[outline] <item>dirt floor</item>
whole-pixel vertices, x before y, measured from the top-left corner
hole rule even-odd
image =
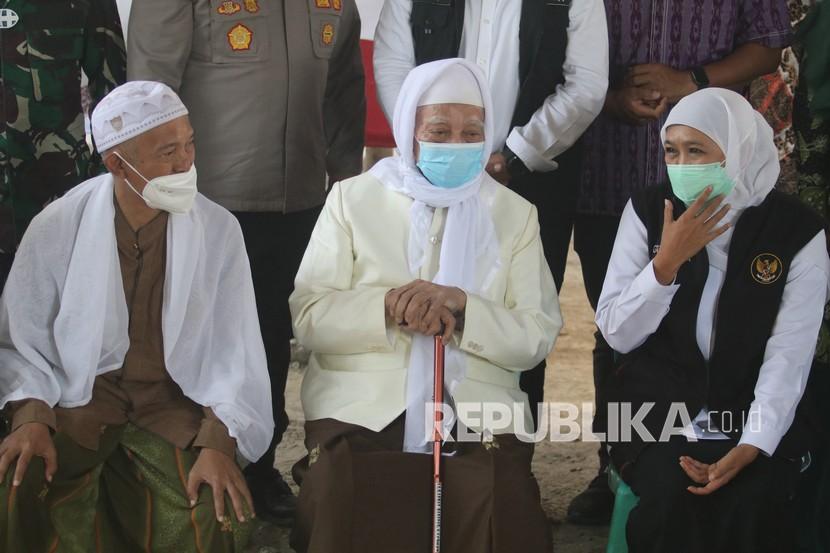
[[[543,505],[553,526],[556,553],[600,553],[605,551],[607,527],[580,527],[565,523],[565,512],[570,499],[582,490],[597,471],[596,444],[584,442],[566,443],[545,441],[537,446],[533,465],[533,469],[541,488]],[[585,296],[578,257],[571,251],[565,282],[560,299],[565,325],[548,363],[546,398],[548,402],[566,402],[580,405],[593,402],[592,370],[591,365],[594,327],[593,314]],[[305,454],[303,445],[302,412],[299,401],[299,388],[302,377],[301,369],[292,367],[286,392],[291,423],[277,452],[277,467],[286,475],[290,475],[290,466]],[[250,553],[288,553],[293,550],[287,545],[288,530],[259,522]]]

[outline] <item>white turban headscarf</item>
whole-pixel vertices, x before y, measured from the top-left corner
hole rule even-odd
[[[408,243],[408,261],[411,274],[416,278],[423,264],[434,208],[448,208],[447,219],[441,246],[438,272],[432,280],[437,284],[458,287],[468,293],[476,293],[488,288],[490,276],[477,281],[476,274],[493,275],[499,265],[497,240],[487,201],[486,190],[499,185],[483,170],[493,146],[492,104],[486,79],[475,65],[463,59],[448,59],[429,63],[413,68],[404,82],[396,103],[392,125],[399,155],[379,162],[369,171],[389,189],[414,199],[410,212],[410,227]],[[481,172],[468,182],[457,188],[449,189],[433,186],[417,168],[414,152],[415,119],[418,106],[437,103],[465,103],[484,106],[485,145]],[[427,452],[424,407],[432,401],[433,383],[433,339],[416,333],[413,337],[407,380],[407,406],[404,451]],[[465,375],[464,353],[448,345],[445,364],[445,384],[451,396],[458,383]],[[445,426],[449,427],[454,421],[445,419]],[[477,271],[482,267],[491,267],[490,271]]]
[[[667,129],[673,125],[684,125],[695,129],[705,134],[719,146],[725,155],[725,170],[736,185],[722,203],[730,205],[730,211],[720,224],[734,222],[747,207],[759,205],[774,188],[780,173],[780,166],[777,147],[774,142],[772,129],[760,113],[756,111],[744,97],[733,91],[720,88],[707,88],[685,97],[672,109],[661,131],[661,139],[665,142]],[[727,252],[733,228],[709,243],[723,253]]]
[[[779,155],[773,139],[773,130],[760,113],[756,111],[744,97],[733,91],[720,88],[707,88],[694,93],[682,99],[671,111],[661,131],[661,139],[665,141],[667,128],[673,125],[683,125],[691,127],[705,134],[717,144],[725,154],[726,160],[725,169],[730,178],[734,180],[736,186],[724,201],[734,208],[741,210],[761,203],[775,185],[780,173]]]

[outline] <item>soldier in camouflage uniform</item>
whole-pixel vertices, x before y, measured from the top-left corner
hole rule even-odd
[[[97,155],[93,157],[86,143],[81,97],[81,69],[87,75],[93,106],[111,90],[126,80],[126,56],[120,21],[115,0],[0,0],[0,136],[0,288],[4,283],[17,245],[32,218],[48,203],[79,183],[102,172],[103,167]]]

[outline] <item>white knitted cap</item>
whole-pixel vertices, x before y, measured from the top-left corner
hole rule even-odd
[[[478,82],[472,72],[466,67],[459,64],[448,66],[422,95],[417,103],[418,107],[428,105],[453,103],[471,105],[480,107],[484,106],[482,95]]]
[[[179,117],[187,115],[188,111],[176,93],[165,84],[149,81],[132,81],[119,86],[102,99],[93,112],[91,118],[92,132],[97,151],[101,153],[132,138]]]

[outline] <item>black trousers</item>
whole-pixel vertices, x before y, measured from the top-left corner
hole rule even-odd
[[[623,475],[639,498],[639,503],[630,513],[627,526],[627,540],[630,553],[790,553],[794,551],[794,492],[798,477],[799,464],[793,461],[760,455],[731,481],[709,496],[696,496],[686,490],[692,483],[679,464],[679,457],[684,454],[709,465],[721,458],[737,443],[731,440],[713,440],[689,442],[684,438],[675,436],[668,442],[649,445]]]
[[[558,292],[563,282],[578,196],[578,179],[572,165],[563,165],[562,169],[548,173],[532,173],[522,178],[513,180],[509,184],[510,188],[536,206],[540,225],[540,233],[545,256],[552,273]],[[544,386],[546,361],[542,362],[534,368],[521,374],[520,387],[528,396],[535,426],[538,418],[537,404],[544,401]]]
[[[292,322],[287,299],[293,290],[295,277],[321,208],[285,214],[272,212],[234,212],[241,226],[251,267],[259,320],[264,343],[271,385],[272,401],[275,430],[272,441],[267,451],[249,470],[268,470],[275,464],[275,451],[288,425],[288,419],[285,409],[285,389],[290,359],[290,340],[292,336]]]
[[[811,464],[800,476],[798,489],[796,495],[796,507],[800,552],[807,553],[830,552],[830,403],[826,399],[830,390],[830,364],[814,362],[807,386],[807,394],[813,394],[814,413],[819,432],[810,450]]]
[[[574,248],[580,259],[584,284],[590,305],[595,312],[602,289],[621,217],[613,215],[580,214],[576,214],[574,228]],[[593,352],[593,375],[595,394],[595,420],[604,422],[607,418],[607,401],[604,389],[608,378],[612,374],[614,362],[614,352],[597,329],[595,335],[595,346]],[[608,466],[609,458],[605,444],[601,443],[598,451],[601,473]],[[603,430],[603,426],[595,427],[595,431]]]

